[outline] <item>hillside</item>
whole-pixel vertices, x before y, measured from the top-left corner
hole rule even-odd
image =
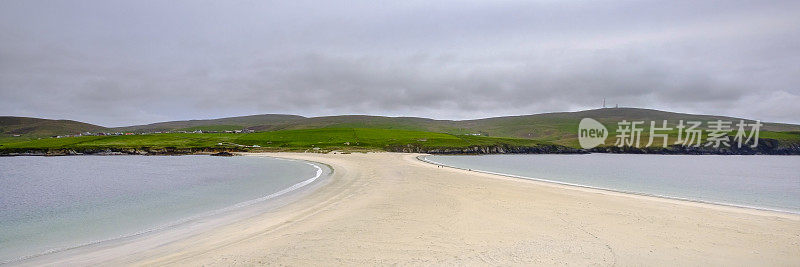
[[[0,143],[4,140],[11,141],[21,139],[27,139],[53,136],[58,135],[76,134],[86,132],[92,132],[109,131],[104,127],[86,123],[69,120],[56,120],[22,117],[0,116]],[[21,135],[16,138],[15,135]]]
[[[749,121],[745,118],[737,118],[722,116],[689,114],[669,112],[649,109],[629,108],[604,108],[591,110],[572,112],[545,113],[532,115],[501,117],[463,121],[458,122],[459,127],[485,133],[491,136],[499,136],[547,140],[562,144],[575,146],[577,139],[577,130],[580,120],[584,118],[592,118],[604,124],[613,136],[617,127],[617,123],[623,120],[632,121],[645,121],[645,129],[649,129],[650,120],[659,124],[664,120],[668,120],[668,127],[674,127],[679,120],[690,121],[700,121],[704,122],[718,120],[737,122],[742,119]],[[762,122],[761,132],[779,132],[800,131],[800,125],[773,123]]]
[[[480,134],[485,136],[519,138],[543,140],[574,147],[577,143],[577,125],[582,118],[593,118],[604,124],[613,134],[617,122],[622,120],[646,122],[668,120],[668,125],[673,126],[680,120],[712,121],[719,120],[738,122],[740,118],[722,116],[687,114],[635,108],[605,108],[574,112],[562,112],[456,121],[409,117],[392,117],[357,115],[327,116],[310,118],[290,115],[260,115],[209,120],[177,121],[119,128],[114,130],[136,131],[145,132],[175,130],[214,130],[248,128],[257,131],[265,131],[328,128],[371,128],[408,130],[447,133],[456,135],[473,134]],[[800,125],[765,123],[761,131],[777,132],[800,131]]]
[[[129,131],[134,132],[149,132],[162,131],[185,130],[207,130],[211,131],[223,129],[240,129],[255,126],[266,126],[274,124],[279,125],[290,123],[294,121],[305,119],[305,117],[295,115],[273,114],[265,114],[261,115],[257,115],[233,117],[215,119],[201,120],[174,121],[132,126],[113,128],[114,131],[118,131],[125,132]],[[213,126],[223,126],[221,127],[211,127]]]

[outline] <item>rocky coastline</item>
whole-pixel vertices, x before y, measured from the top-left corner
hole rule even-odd
[[[83,155],[162,155],[166,156],[171,155],[217,154],[221,153],[240,152],[246,151],[240,149],[200,148],[113,148],[91,149],[71,149],[65,148],[63,149],[28,149],[20,150],[0,151],[0,156],[60,156]]]
[[[643,148],[626,146],[622,147],[612,146],[602,146],[589,149],[578,149],[565,146],[555,145],[523,146],[500,145],[484,146],[472,146],[464,148],[451,148],[423,147],[412,145],[393,147],[386,149],[392,152],[440,154],[458,155],[483,154],[574,154],[597,153],[634,154],[692,155],[800,155],[800,144],[782,144],[778,141],[773,139],[759,139],[758,145],[754,148],[749,145],[743,145],[740,149],[737,145],[729,146],[721,146],[717,148],[706,146],[693,146],[673,145],[665,147],[647,147]]]
[[[754,148],[746,144],[740,148],[736,146],[722,146],[718,148],[703,146],[689,146],[673,145],[666,147],[648,147],[644,148],[630,147],[602,146],[589,149],[580,149],[554,144],[544,144],[532,146],[497,145],[478,145],[466,147],[428,147],[415,144],[389,146],[383,149],[388,152],[419,153],[454,155],[509,154],[575,154],[598,153],[633,154],[691,155],[800,155],[800,144],[780,144],[778,140],[768,139],[759,139],[759,145]],[[177,148],[173,147],[159,148],[142,147],[138,148],[111,148],[84,148],[80,149],[70,148],[42,149],[0,149],[0,156],[58,156],[81,155],[192,155],[196,154],[209,155],[214,154],[226,156],[232,152],[245,152],[253,150],[245,148],[231,147],[221,148],[217,147]],[[272,151],[267,148],[262,148],[257,151]],[[328,152],[328,150],[315,150],[315,152]],[[274,151],[289,151],[285,149]]]

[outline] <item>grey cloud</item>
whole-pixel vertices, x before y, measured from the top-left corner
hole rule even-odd
[[[440,1],[435,3],[410,1],[376,4],[371,1],[318,2],[216,1],[3,1],[0,5],[0,114],[73,119],[112,126],[178,119],[191,119],[266,113],[289,113],[312,116],[354,113],[460,119],[582,109],[598,107],[604,96],[610,104],[748,117],[765,120],[800,123],[794,114],[799,114],[800,78],[800,20],[794,16],[800,5],[792,1],[763,3],[759,1],[647,1],[625,2],[566,1]]]

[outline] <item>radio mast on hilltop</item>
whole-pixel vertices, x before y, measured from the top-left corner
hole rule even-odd
[[[606,100],[604,96],[603,101],[603,108],[606,108]]]

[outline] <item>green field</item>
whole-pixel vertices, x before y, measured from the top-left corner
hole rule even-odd
[[[202,149],[209,150],[232,149],[242,150],[303,151],[310,149],[326,151],[335,150],[383,150],[398,151],[397,147],[437,148],[466,148],[496,146],[530,147],[542,145],[558,145],[578,149],[578,124],[582,118],[593,118],[605,125],[609,132],[605,146],[613,146],[616,138],[617,123],[623,120],[644,122],[640,145],[647,145],[650,120],[659,123],[666,119],[670,128],[668,144],[674,144],[677,137],[676,123],[680,120],[704,122],[701,127],[707,136],[707,122],[717,120],[737,122],[741,119],[720,116],[685,114],[646,109],[626,108],[605,108],[585,111],[550,113],[456,121],[409,117],[391,117],[356,115],[309,117],[290,115],[270,114],[203,120],[178,121],[114,128],[108,128],[75,121],[14,117],[0,117],[0,152],[57,149],[136,149],[140,148],[159,149]],[[800,125],[763,122],[760,138],[777,140],[777,146],[797,150],[800,145]],[[52,138],[59,135],[74,135],[85,132],[98,133],[130,132],[138,134],[131,136],[97,136]],[[180,131],[192,132],[197,130],[221,132],[248,129],[256,133],[174,133]],[[656,138],[654,146],[661,146],[661,140]],[[261,146],[254,148],[243,148],[254,145]],[[154,133],[167,131],[172,133]]]
[[[10,153],[37,150],[65,149],[78,151],[92,149],[197,149],[263,151],[305,151],[310,150],[331,151],[335,150],[348,151],[382,151],[407,146],[423,148],[457,148],[497,146],[532,147],[553,144],[546,140],[476,136],[392,129],[354,128],[321,128],[319,129],[291,130],[249,133],[173,133],[109,136],[91,136],[56,138],[47,138],[28,140],[19,137],[0,139],[0,152]],[[800,132],[762,132],[760,137],[779,140],[783,144],[800,144]],[[611,132],[607,140],[606,145],[613,145],[615,133]],[[644,146],[648,140],[647,134],[642,134],[640,145]],[[577,139],[566,142],[577,149]],[[670,133],[670,144],[675,141],[676,133]],[[657,140],[654,145],[658,146],[662,143]]]
[[[526,139],[500,138],[460,135],[404,130],[357,128],[323,128],[319,129],[295,130],[249,133],[206,133],[202,134],[180,133],[110,136],[90,136],[43,139],[0,144],[0,151],[15,151],[57,149],[102,149],[109,148],[128,149],[147,148],[151,149],[168,148],[241,148],[248,145],[247,150],[286,151],[302,151],[315,148],[326,151],[336,150],[359,151],[378,151],[393,147],[410,145],[427,148],[460,148],[474,146],[506,145],[511,146],[534,146],[548,144],[541,141]],[[253,145],[261,146],[253,149]]]

